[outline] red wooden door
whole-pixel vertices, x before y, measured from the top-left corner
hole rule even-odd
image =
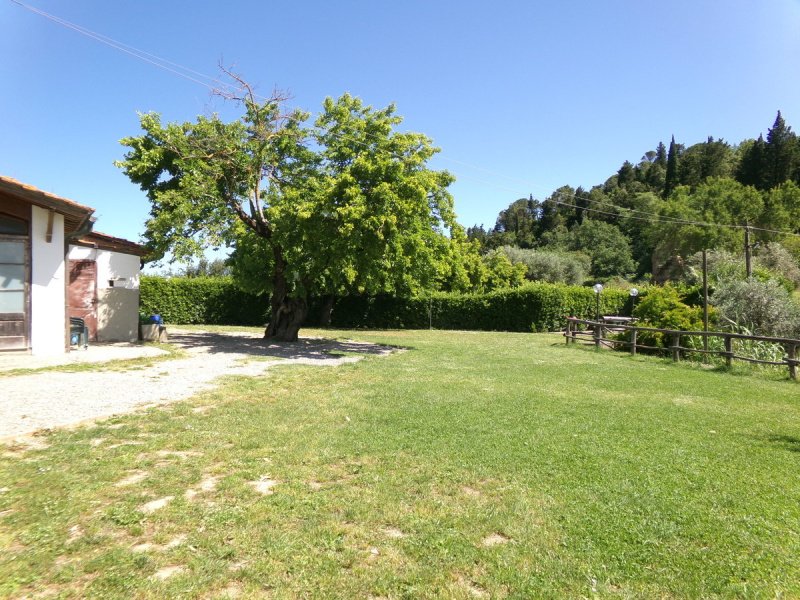
[[[96,341],[97,331],[97,293],[96,262],[87,260],[69,260],[68,310],[69,317],[78,317],[83,319],[89,331],[89,337],[90,341]]]

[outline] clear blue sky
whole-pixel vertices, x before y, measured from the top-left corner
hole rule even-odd
[[[394,101],[405,121],[401,128],[427,133],[443,151],[433,165],[450,170],[458,179],[452,188],[460,223],[493,225],[498,212],[515,199],[529,194],[542,199],[562,184],[590,186],[601,183],[627,159],[637,163],[644,152],[674,134],[678,142],[690,145],[713,135],[735,143],[766,131],[780,108],[789,124],[800,130],[800,0],[679,0],[656,2],[578,0],[571,2],[442,0],[281,2],[255,1],[140,0],[136,2],[29,0],[28,4],[99,33],[215,77],[220,60],[268,93],[276,86],[291,91],[294,105],[317,112],[324,97],[349,92],[378,107]],[[32,13],[8,0],[0,0],[0,86],[0,173],[97,208],[99,231],[138,241],[150,208],[145,197],[112,163],[124,154],[119,138],[140,133],[136,111],[158,111],[167,120],[192,120],[198,114],[216,111],[233,118],[231,107],[210,96],[208,89],[133,58]]]

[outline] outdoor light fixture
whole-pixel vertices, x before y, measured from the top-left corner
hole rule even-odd
[[[629,294],[631,298],[632,303],[631,308],[631,316],[633,315],[633,311],[635,307],[635,302],[637,295],[638,297],[639,292],[637,288],[634,287],[629,290]]]
[[[596,321],[599,322],[600,316],[600,293],[603,291],[604,287],[602,284],[598,283],[593,286],[594,292],[596,296]]]

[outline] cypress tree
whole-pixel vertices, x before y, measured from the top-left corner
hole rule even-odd
[[[667,161],[667,151],[665,145],[660,141],[657,147],[656,152],[655,164],[657,164],[666,167]]]
[[[771,189],[790,179],[793,173],[796,136],[786,124],[779,110],[773,126],[768,132],[765,148],[765,155],[766,173],[764,179],[765,189]]]
[[[736,174],[736,179],[742,184],[755,187],[761,191],[767,188],[765,177],[767,171],[765,161],[765,148],[766,144],[761,134],[759,137],[743,154]]]
[[[677,170],[678,162],[678,151],[673,134],[669,147],[664,188],[663,194],[666,199],[677,185],[678,181],[678,174]]]

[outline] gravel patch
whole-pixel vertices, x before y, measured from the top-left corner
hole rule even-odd
[[[392,352],[392,348],[370,344],[313,339],[303,339],[294,343],[266,343],[260,336],[246,333],[215,333],[174,330],[170,329],[170,342],[184,348],[189,356],[185,358],[159,362],[151,368],[122,371],[46,372],[2,378],[3,399],[0,403],[0,440],[26,435],[42,429],[67,426],[119,414],[131,412],[139,408],[168,403],[188,398],[202,391],[215,387],[215,380],[224,375],[259,376],[275,365],[298,364],[325,366],[335,366],[360,360],[363,355],[386,355]],[[362,355],[342,357],[342,353]]]

